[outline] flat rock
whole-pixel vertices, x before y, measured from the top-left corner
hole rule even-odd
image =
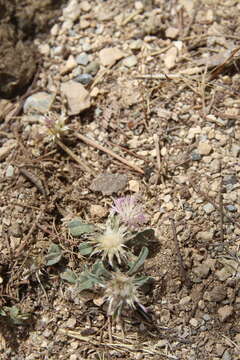
[[[49,111],[55,98],[55,94],[51,94],[44,92],[38,92],[28,97],[25,102],[23,108],[24,113],[35,113],[44,114]]]
[[[67,99],[69,109],[68,111],[68,115],[76,115],[83,111],[83,110],[87,109],[91,106],[89,92],[85,89],[83,85],[77,82],[71,80],[69,81],[61,84],[61,91],[62,95],[66,97]]]
[[[218,311],[219,318],[221,322],[225,322],[233,313],[233,306],[227,305],[224,306],[219,308]]]
[[[121,50],[116,47],[110,47],[108,48],[102,49],[99,53],[100,62],[103,66],[107,66],[111,67],[112,66],[119,60],[125,56],[125,54]]]
[[[102,192],[103,195],[112,195],[112,194],[124,189],[127,186],[128,180],[127,176],[123,174],[102,174],[95,178],[89,188],[93,191],[97,191]]]

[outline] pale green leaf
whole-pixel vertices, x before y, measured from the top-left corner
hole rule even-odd
[[[53,265],[57,263],[61,260],[62,254],[61,248],[56,244],[52,244],[49,249],[48,252],[48,253],[45,257],[47,267]]]
[[[78,247],[80,254],[85,256],[86,255],[90,255],[92,253],[93,249],[93,248],[90,243],[81,243]]]
[[[92,224],[86,224],[83,222],[81,218],[74,218],[76,219],[71,220],[68,225],[70,233],[73,236],[79,236],[83,234],[88,234],[94,232],[95,228],[94,227]]]
[[[143,264],[148,255],[149,252],[147,247],[143,247],[136,261],[134,261],[129,270],[127,273],[129,274],[127,275],[131,275],[137,272],[138,270]]]

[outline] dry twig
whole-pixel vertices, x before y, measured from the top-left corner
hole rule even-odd
[[[118,155],[111,150],[99,144],[95,141],[81,134],[77,133],[75,133],[76,137],[78,138],[85,143],[101,151],[106,153],[116,159],[128,166],[136,171],[141,174],[144,174],[144,172],[141,168],[136,165],[131,163],[127,160]]]

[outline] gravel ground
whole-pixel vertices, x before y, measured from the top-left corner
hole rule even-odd
[[[239,184],[240,164],[239,39],[240,3],[235,0],[196,1],[188,0],[118,0],[71,0],[61,8],[61,16],[51,19],[48,34],[37,33],[32,43],[38,51],[38,67],[33,84],[24,95],[14,99],[1,99],[0,136],[0,214],[0,270],[1,332],[0,353],[3,360],[71,359],[127,359],[240,360],[240,279],[240,197]],[[109,323],[106,305],[100,292],[87,290],[79,293],[74,286],[64,281],[61,275],[66,268],[78,273],[95,262],[96,257],[83,256],[78,249],[85,236],[75,237],[69,234],[68,222],[79,216],[87,223],[104,224],[114,198],[128,195],[139,195],[149,218],[144,229],[153,229],[155,234],[144,238],[150,253],[139,273],[152,277],[151,283],[142,287],[143,304],[148,310],[147,318],[137,311],[123,310],[121,322]],[[48,255],[53,242],[61,254],[50,264]],[[133,249],[136,254],[141,250],[137,246]]]

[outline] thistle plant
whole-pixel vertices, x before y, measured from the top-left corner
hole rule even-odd
[[[79,246],[79,250],[82,255],[101,255],[101,261],[97,261],[93,266],[90,272],[87,268],[78,276],[70,270],[66,270],[61,277],[71,283],[75,283],[78,291],[95,288],[102,288],[104,291],[104,299],[108,304],[108,308],[107,315],[115,318],[119,318],[123,310],[128,308],[132,309],[139,308],[145,313],[147,311],[141,302],[140,288],[150,277],[137,277],[134,275],[143,264],[148,254],[148,249],[143,247],[138,257],[134,256],[126,246],[127,241],[137,241],[138,237],[145,239],[143,235],[147,230],[136,233],[136,229],[139,229],[147,220],[142,208],[137,197],[133,196],[127,196],[114,201],[110,214],[103,231],[99,231],[94,235],[96,228],[92,229],[90,224],[84,224],[80,218],[76,218],[69,223],[70,233],[74,236],[88,236],[88,241],[82,242]],[[128,264],[129,269],[125,274],[123,271]],[[109,271],[109,264],[114,271]],[[107,269],[104,267],[103,262],[107,264]],[[129,259],[134,259],[133,263]]]
[[[93,265],[92,271],[86,270],[81,273],[78,278],[71,270],[66,270],[61,277],[71,283],[75,283],[79,292],[88,289],[99,288],[99,287],[104,289],[104,298],[108,305],[107,315],[117,319],[120,318],[123,310],[128,308],[133,309],[140,307],[143,312],[147,312],[146,308],[141,303],[141,297],[139,289],[142,285],[150,279],[149,277],[135,277],[134,273],[138,271],[143,264],[148,254],[148,249],[144,247],[135,261],[131,264],[129,263],[130,267],[126,274],[122,272],[118,269],[114,272],[107,271],[100,260]]]
[[[54,142],[56,139],[60,139],[67,130],[69,130],[69,127],[65,125],[66,118],[62,113],[61,115],[51,112],[50,112],[44,117],[45,125],[47,128],[51,138]]]
[[[146,215],[144,214],[143,209],[140,203],[139,202],[139,198],[135,196],[125,196],[127,197],[122,197],[118,199],[114,200],[114,204],[112,207],[112,213],[114,214],[118,214],[118,215],[120,219],[128,228],[132,230],[136,230],[137,228],[145,223],[146,223],[147,219]]]

